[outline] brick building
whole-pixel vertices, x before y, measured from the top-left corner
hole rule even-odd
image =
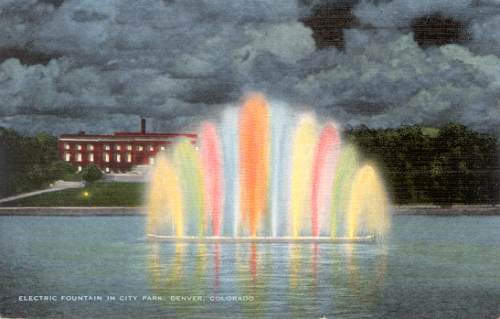
[[[146,133],[146,120],[141,118],[141,130],[138,132],[116,132],[110,135],[92,135],[81,132],[77,134],[64,134],[59,137],[58,144],[59,155],[60,159],[70,163],[76,167],[79,171],[84,167],[93,164],[106,173],[127,171],[138,165],[146,165],[153,164],[155,155],[160,151],[165,150],[179,139],[184,138],[190,139],[192,143],[196,143],[197,134]]]

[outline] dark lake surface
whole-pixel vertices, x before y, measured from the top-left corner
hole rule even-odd
[[[2,216],[0,220],[0,317],[23,318],[358,318],[500,318],[500,216],[472,217],[394,216],[391,234],[385,244],[372,245],[252,244],[176,244],[148,242],[144,234],[144,217],[136,216],[114,217],[42,217]],[[53,296],[56,301],[29,301],[29,296]],[[71,300],[80,296],[96,296],[103,300]],[[109,295],[117,300],[107,300]]]

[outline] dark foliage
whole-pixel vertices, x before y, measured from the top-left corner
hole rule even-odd
[[[82,170],[81,176],[82,174],[82,179],[88,183],[91,183],[96,181],[102,178],[103,174],[95,165],[90,165],[86,167]]]
[[[22,136],[12,130],[0,128],[0,197],[4,197],[13,194],[20,193],[47,187],[52,181],[63,178],[69,174],[74,173],[74,169],[66,164],[58,161],[57,146],[57,138],[43,133],[33,137]]]
[[[496,137],[488,134],[483,134],[469,130],[465,126],[454,124],[449,124],[438,130],[434,129],[426,129],[416,126],[393,129],[374,130],[363,127],[347,131],[347,138],[357,145],[366,159],[375,162],[381,169],[394,202],[400,204],[423,203],[432,203],[446,206],[457,203],[464,204],[497,203],[500,191],[499,186],[499,162]]]

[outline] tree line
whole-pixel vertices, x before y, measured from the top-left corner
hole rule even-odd
[[[59,160],[57,148],[57,138],[46,133],[42,133],[35,136],[23,136],[13,130],[2,128],[0,126],[0,198],[16,194],[40,189],[48,187],[51,183],[57,180],[89,180],[87,177],[95,178],[97,167],[87,168],[84,172],[77,174],[75,168],[68,163]]]
[[[449,124],[439,128],[429,128],[417,126],[411,126],[389,129],[371,129],[367,127],[352,128],[345,131],[345,138],[356,145],[365,160],[372,161],[379,167],[393,202],[397,204],[409,204],[430,203],[445,206],[453,204],[495,204],[499,201],[500,190],[499,159],[498,155],[499,145],[495,135],[476,132],[458,124]],[[33,136],[23,136],[10,129],[0,128],[0,197],[40,189],[59,179],[70,180],[81,179],[83,174],[77,174],[71,165],[58,159],[57,138],[44,133]]]
[[[29,191],[41,188],[46,183],[60,176],[54,176],[58,172],[53,169],[58,159],[57,148],[57,138],[43,133],[33,137],[23,136],[10,129],[0,128],[0,194],[3,197],[10,195]]]
[[[430,203],[442,206],[448,206],[454,204],[494,204],[498,202],[500,193],[499,184],[499,160],[498,155],[499,147],[497,137],[491,134],[479,133],[459,124],[450,123],[440,128],[428,128],[417,126],[409,126],[392,129],[371,129],[363,126],[345,131],[347,140],[357,145],[361,153],[366,159],[375,162],[381,171],[393,202],[397,204],[411,204]]]

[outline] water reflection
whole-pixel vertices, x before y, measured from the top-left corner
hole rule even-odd
[[[322,316],[336,316],[354,311],[359,314],[360,310],[373,311],[380,297],[387,265],[387,252],[385,247],[376,245],[363,245],[279,244],[242,244],[238,245],[210,244],[180,244],[152,243],[147,265],[152,293],[162,296],[179,314],[185,314],[210,307],[228,307],[244,313],[252,313],[256,318],[265,317],[266,312],[279,312],[286,316],[293,316],[307,309]],[[171,304],[171,296],[201,296],[201,300],[185,300]],[[251,296],[253,300],[245,302],[227,300],[228,296],[236,297]]]
[[[351,293],[364,304],[371,308],[377,304],[377,298],[380,296],[377,293],[382,287],[387,265],[387,250],[385,246],[378,247],[379,250],[375,256],[373,251],[364,251],[356,245],[350,244],[345,246],[345,255],[346,267],[349,271],[348,280],[347,284]]]
[[[185,245],[175,245],[175,249],[168,267],[166,267],[161,257],[161,244],[153,244],[151,248],[152,252],[151,252],[148,265],[149,267],[149,273],[151,277],[151,281],[155,289],[159,289],[159,287],[172,286],[182,281],[183,277],[185,248],[186,249]]]

